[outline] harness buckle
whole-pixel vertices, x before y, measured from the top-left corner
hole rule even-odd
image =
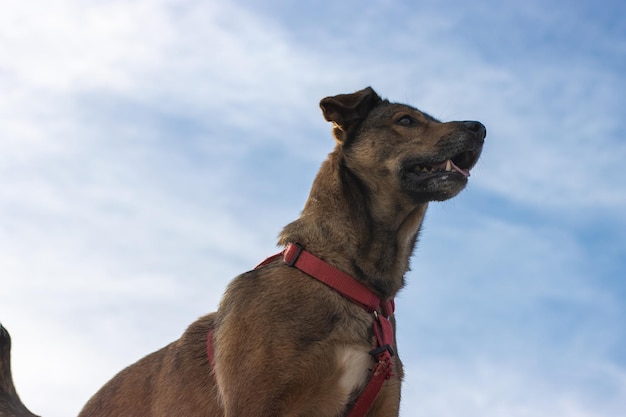
[[[284,253],[283,258],[284,261],[288,266],[293,267],[297,261],[303,250],[303,248],[298,244],[291,243],[287,248]]]
[[[396,354],[395,353],[392,347],[388,344],[381,346],[370,351],[368,353],[378,359],[377,356],[381,355],[382,354],[387,350],[392,357]]]

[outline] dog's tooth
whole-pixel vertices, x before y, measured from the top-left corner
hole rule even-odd
[[[452,169],[452,164],[451,160],[447,160],[446,162],[445,171],[451,171]]]

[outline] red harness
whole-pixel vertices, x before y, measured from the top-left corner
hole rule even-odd
[[[255,269],[262,267],[282,257],[285,263],[302,271],[325,284],[364,309],[373,315],[373,328],[376,340],[376,344],[373,350],[369,352],[376,359],[376,364],[371,372],[371,376],[368,383],[346,417],[360,417],[365,416],[381,389],[384,381],[392,377],[393,335],[393,328],[389,320],[394,311],[394,299],[381,301],[379,297],[362,284],[347,274],[321,260],[303,249],[299,245],[290,243],[285,250],[268,258],[258,265]],[[207,352],[210,363],[213,364],[212,332],[209,332],[207,340]]]

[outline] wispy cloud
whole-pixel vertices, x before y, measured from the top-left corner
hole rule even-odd
[[[598,372],[593,380],[577,386],[566,379],[573,377],[579,372],[575,370],[563,379],[554,378],[531,362],[495,363],[490,360],[483,361],[451,362],[433,359],[409,364],[414,368],[421,370],[420,374],[407,384],[404,391],[403,415],[428,416],[436,415],[445,417],[450,416],[471,417],[486,416],[545,417],[557,415],[582,417],[601,416],[619,416],[623,410],[624,402],[603,401],[614,398],[624,392],[624,375],[611,375],[620,381],[616,391],[612,383],[610,372]],[[612,393],[608,396],[603,393],[598,396],[590,393],[599,387]]]
[[[0,19],[0,172],[3,180],[0,189],[0,317],[14,336],[15,381],[29,408],[49,417],[75,414],[90,395],[117,370],[177,337],[196,316],[214,309],[228,280],[270,254],[280,227],[297,216],[318,166],[332,146],[329,127],[321,118],[316,104],[321,97],[371,85],[393,100],[412,103],[443,119],[479,119],[488,126],[488,145],[466,192],[452,202],[432,205],[407,287],[399,298],[401,351],[408,368],[403,415],[618,416],[625,410],[623,306],[624,240],[612,225],[623,225],[626,190],[617,170],[626,155],[621,124],[624,83],[619,60],[610,58],[609,49],[618,55],[626,43],[609,23],[604,28],[595,17],[574,25],[584,3],[556,11],[531,2],[514,5],[416,5],[408,2],[332,3],[324,11],[267,3],[221,5],[184,1],[84,2],[51,0],[26,7],[24,2],[6,1]]]

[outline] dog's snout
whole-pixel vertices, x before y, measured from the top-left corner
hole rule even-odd
[[[481,123],[477,121],[465,121],[461,123],[463,124],[463,126],[468,130],[474,133],[478,138],[478,139],[483,140],[486,136],[486,130],[485,126]]]

